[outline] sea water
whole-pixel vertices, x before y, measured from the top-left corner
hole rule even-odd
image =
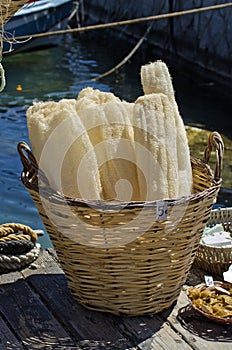
[[[131,102],[135,100],[142,92],[139,74],[141,65],[147,63],[145,56],[138,52],[120,69],[100,80],[94,80],[100,75],[118,64],[129,52],[129,47],[120,43],[120,50],[118,50],[119,43],[115,40],[108,41],[83,34],[79,36],[67,35],[63,37],[61,46],[30,52],[11,55],[4,55],[2,62],[6,73],[6,87],[0,95],[0,223],[17,222],[30,226],[35,229],[45,229],[34,204],[29,194],[21,182],[20,177],[22,166],[17,150],[17,142],[24,141],[29,143],[26,119],[26,109],[35,101],[59,100],[63,98],[76,98],[82,88],[89,86],[105,91],[112,92],[119,97]],[[210,90],[204,88],[205,82],[194,83],[186,78],[182,72],[170,67],[177,99],[181,113],[185,123],[211,130],[217,130],[232,140],[231,101],[219,95],[215,99],[215,95],[211,96]],[[220,198],[220,204],[225,205],[232,205],[230,182],[227,181],[227,186]],[[39,240],[44,248],[51,245],[47,233]],[[232,149],[226,150],[232,153]]]

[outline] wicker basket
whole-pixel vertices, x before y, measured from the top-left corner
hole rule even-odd
[[[1,25],[6,23],[17,11],[25,5],[28,0],[2,0],[0,5],[1,15]]]
[[[220,177],[223,151],[223,143],[219,134],[215,132],[210,135],[205,152],[204,161],[191,157],[193,176],[193,194],[183,198],[151,202],[118,202],[96,201],[68,198],[52,191],[38,167],[34,156],[25,142],[19,142],[18,149],[23,166],[21,180],[30,193],[39,212],[56,250],[67,279],[70,290],[78,301],[90,309],[118,314],[136,315],[157,313],[171,306],[178,296],[181,288],[184,283],[195,256],[203,230],[209,217],[211,209],[221,185]],[[216,169],[214,175],[207,163],[213,146],[216,146]],[[162,220],[156,219],[161,205],[166,209],[167,218]]]
[[[190,299],[188,294],[189,292],[188,290],[187,295],[192,306],[196,311],[205,317],[214,322],[220,323],[221,324],[225,324],[232,325],[232,316],[227,317],[223,317],[217,316],[206,311],[195,305],[194,300]],[[213,290],[217,293],[218,293],[217,287],[222,288],[228,291],[231,289],[232,285],[231,283],[224,282],[218,281],[214,281],[214,286],[212,287],[207,287],[205,283],[202,283],[195,286],[194,288],[198,289],[199,291],[208,290],[206,289]],[[219,295],[222,296],[222,294],[224,294],[220,289],[219,291]]]
[[[198,249],[196,255],[194,262],[194,265],[204,270],[213,274],[222,276],[223,272],[227,271],[229,267],[232,263],[232,247],[216,247],[200,244]],[[220,209],[215,209],[211,211],[210,217],[207,223],[207,226],[211,227],[217,224],[222,224],[225,231],[232,232],[232,208],[218,208]]]

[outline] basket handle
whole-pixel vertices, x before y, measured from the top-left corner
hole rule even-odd
[[[203,163],[208,164],[213,148],[215,148],[216,154],[216,166],[214,174],[214,178],[217,182],[221,179],[221,175],[222,169],[224,150],[224,144],[222,139],[219,133],[215,131],[209,135],[208,142],[208,144],[204,152]]]
[[[30,149],[26,142],[22,141],[20,142],[19,142],[17,147],[21,160],[23,167],[23,171],[30,174],[30,176],[37,176],[38,174],[38,165],[36,159]]]

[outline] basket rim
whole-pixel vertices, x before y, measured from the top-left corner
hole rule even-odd
[[[232,207],[217,207],[219,208],[215,208],[211,210],[212,213],[217,212],[224,212],[225,211],[226,212],[230,212],[230,210],[232,214]]]
[[[191,162],[196,162],[202,166],[205,170],[211,177],[212,185],[202,191],[188,195],[179,197],[180,198],[163,199],[151,201],[127,201],[115,200],[93,199],[73,198],[60,193],[52,189],[49,185],[43,173],[37,168],[38,174],[36,178],[27,171],[22,170],[21,175],[21,180],[25,187],[29,190],[34,191],[41,195],[45,198],[51,199],[55,202],[59,203],[61,200],[66,202],[70,206],[74,206],[78,205],[82,207],[96,207],[105,210],[117,210],[122,207],[128,209],[145,208],[154,207],[156,203],[161,201],[167,203],[168,206],[180,205],[188,200],[189,201],[193,201],[207,196],[209,192],[213,191],[220,188],[222,182],[222,178],[216,179],[214,178],[212,170],[209,165],[205,163],[200,159],[191,155]],[[41,191],[39,191],[39,181],[41,181]]]
[[[210,244],[204,244],[201,242],[200,241],[200,245],[203,249],[208,248],[211,250],[219,250],[228,251],[232,251],[232,243],[231,241],[231,246],[226,247],[209,245]],[[221,213],[226,212],[231,212],[231,216],[232,214],[232,207],[220,207],[211,210],[211,214],[209,215],[213,215],[213,214],[218,212]],[[231,240],[232,242],[232,237]],[[209,219],[210,221],[210,218]]]
[[[227,247],[220,246],[222,247],[217,246],[202,244],[200,241],[200,245],[203,249],[207,248],[205,249],[210,248],[211,250],[215,249],[213,250],[222,250],[226,251],[224,250],[232,251],[232,245]]]
[[[43,182],[44,193],[50,200],[52,195],[54,201],[60,202],[59,200],[65,201],[69,206],[77,205],[84,207],[95,206],[100,208],[102,206],[104,210],[109,208],[115,210],[122,206],[129,209],[140,208],[145,206],[152,207],[161,200],[149,201],[108,201],[101,199],[96,200],[77,198],[72,198],[51,189],[45,174],[41,170],[35,157],[27,143],[23,141],[20,141],[17,146],[23,167],[21,175],[21,181],[28,190],[31,190],[41,194],[39,190],[39,181]],[[224,150],[224,143],[219,133],[215,131],[209,135],[207,147],[205,148],[203,160],[198,159],[190,154],[190,159],[193,170],[194,161],[197,169],[201,165],[201,174],[210,176],[211,181],[210,186],[195,193],[178,198],[168,199],[160,199],[169,205],[179,204],[183,201],[189,200],[190,201],[198,200],[207,195],[212,191],[219,190],[222,182],[221,174]],[[211,154],[213,148],[215,148],[216,158],[216,164],[214,174],[213,171],[208,164]]]

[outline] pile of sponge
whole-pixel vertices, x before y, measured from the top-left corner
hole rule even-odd
[[[63,99],[58,102],[51,101],[35,103],[27,109],[27,120],[29,136],[33,152],[41,169],[46,175],[52,188],[72,198],[135,201],[152,201],[162,199],[177,198],[191,194],[192,182],[192,172],[186,131],[175,100],[174,91],[169,71],[165,63],[160,61],[141,66],[141,79],[144,95],[139,97],[132,103],[122,101],[112,93],[100,91],[89,87],[82,90],[76,99]]]

